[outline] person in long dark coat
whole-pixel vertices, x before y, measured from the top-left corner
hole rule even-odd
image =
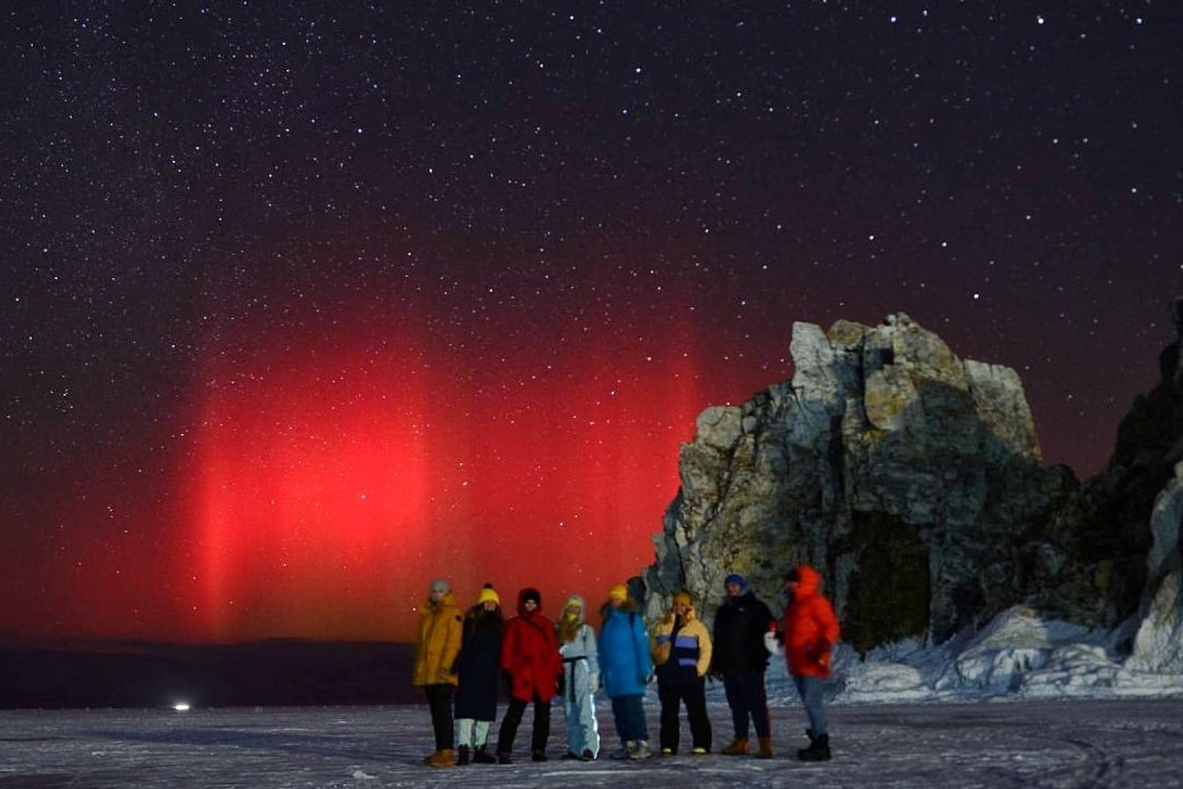
[[[455,665],[459,683],[455,698],[455,717],[457,722],[458,764],[481,763],[496,763],[496,757],[486,751],[489,728],[496,717],[501,650],[504,628],[504,619],[500,609],[500,597],[491,585],[486,584],[479,594],[476,604],[466,614],[463,624],[461,647]]]

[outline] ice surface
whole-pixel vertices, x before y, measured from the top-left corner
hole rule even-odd
[[[687,786],[902,787],[933,786],[981,787],[1178,786],[1183,765],[1183,706],[1173,699],[1141,701],[1109,700],[989,702],[899,705],[836,705],[830,709],[834,761],[813,766],[793,759],[794,749],[804,746],[803,717],[797,707],[777,706],[772,710],[776,758],[677,755],[630,763],[608,761],[534,763],[525,758],[531,717],[519,733],[517,764],[432,769],[420,761],[433,748],[427,710],[422,706],[217,709],[179,713],[168,710],[0,711],[0,787],[145,787],[349,787],[366,788],[416,786],[502,787],[543,786],[635,787]],[[731,732],[726,705],[716,700],[709,705],[718,750]],[[564,731],[559,713],[552,737],[551,756],[563,753]],[[615,745],[609,712],[602,705],[598,715],[608,743]],[[656,706],[647,705],[651,733],[657,735]]]
[[[1183,785],[1183,675],[1138,672],[1113,655],[1114,635],[1041,621],[1019,607],[976,633],[927,650],[914,641],[890,645],[860,660],[847,649],[838,650],[834,679],[827,685],[834,761],[818,765],[796,761],[795,749],[805,746],[805,719],[782,660],[773,660],[767,675],[776,758],[769,760],[721,755],[660,757],[633,763],[558,761],[566,742],[561,708],[554,709],[549,762],[532,763],[527,756],[531,718],[529,712],[518,735],[516,764],[431,769],[421,760],[433,747],[429,715],[424,705],[195,708],[185,713],[173,710],[167,697],[154,709],[0,711],[0,789],[147,787],[458,787],[581,786],[595,787],[732,786],[854,787],[1162,787]],[[733,729],[720,685],[710,684],[707,691],[716,751],[729,741]],[[617,744],[608,703],[599,701],[598,718],[607,751]],[[658,737],[657,703],[652,690],[645,701],[652,741]],[[689,731],[683,721],[682,743],[689,744]]]

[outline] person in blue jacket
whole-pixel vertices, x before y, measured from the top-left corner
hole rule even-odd
[[[600,632],[598,648],[601,678],[605,692],[611,701],[615,725],[621,741],[620,747],[609,755],[615,759],[645,759],[652,755],[643,705],[645,689],[652,676],[653,668],[649,647],[649,639],[643,619],[637,611],[626,586],[618,584],[609,589],[608,599],[601,611],[603,622]]]

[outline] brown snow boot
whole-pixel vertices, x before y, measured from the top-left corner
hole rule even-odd
[[[759,750],[756,758],[769,759],[773,758],[772,737],[761,737],[759,740]]]
[[[428,763],[432,767],[440,768],[445,767],[454,767],[456,764],[454,757],[453,750],[449,749],[444,749],[436,752]]]
[[[457,759],[456,761],[457,765],[466,765],[470,764],[471,751],[469,746],[461,745],[457,750]]]
[[[722,754],[727,755],[747,755],[749,752],[749,744],[747,738],[737,738],[729,745],[722,749]]]

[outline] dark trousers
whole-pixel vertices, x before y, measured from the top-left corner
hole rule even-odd
[[[659,683],[658,692],[661,709],[660,728],[660,745],[662,749],[669,748],[676,753],[680,740],[680,726],[679,715],[681,704],[685,704],[694,747],[710,750],[712,743],[712,731],[706,708],[704,681],[700,679],[695,683],[685,686],[670,685]]]
[[[434,733],[436,750],[452,750],[454,742],[452,700],[455,686],[447,683],[425,685],[426,697],[430,712]]]
[[[771,736],[769,710],[768,710],[763,670],[743,670],[725,673],[723,678],[726,697],[731,710],[736,738],[747,739],[749,732],[749,717],[754,724],[757,736],[762,738]]]
[[[529,702],[512,697],[500,727],[497,748],[497,754],[512,754],[514,742],[525,710]],[[532,703],[534,713],[531,748],[532,752],[545,751],[550,734],[550,701],[542,701],[536,692]]]
[[[611,697],[611,704],[614,717],[614,723],[622,743],[641,740],[648,741],[648,730],[643,705],[643,694]]]

